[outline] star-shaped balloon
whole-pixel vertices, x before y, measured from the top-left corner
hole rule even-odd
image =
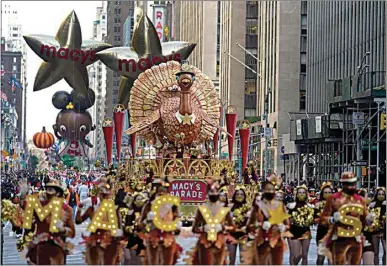
[[[33,90],[38,91],[49,87],[56,83],[64,78],[69,85],[75,90],[79,91],[87,95],[87,91],[89,87],[88,73],[85,67],[97,61],[96,53],[105,49],[112,47],[112,45],[93,40],[89,40],[82,42],[82,37],[80,23],[74,11],[72,11],[61,24],[55,37],[46,35],[29,35],[23,36],[26,42],[37,55],[44,60],[41,65],[36,75]]]
[[[187,59],[197,44],[192,43],[177,41],[161,43],[155,28],[153,24],[146,14],[142,14],[140,19],[135,26],[131,43],[131,47],[114,47],[97,53],[97,57],[109,68],[117,72],[121,75],[121,79],[119,87],[118,102],[126,107],[128,106],[130,91],[134,81],[139,75],[141,73],[155,65],[172,60],[179,61]]]

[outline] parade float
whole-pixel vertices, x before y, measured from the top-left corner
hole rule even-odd
[[[121,76],[119,91],[119,103],[113,110],[114,118],[108,117],[104,119],[103,128],[106,144],[107,160],[110,166],[113,156],[113,135],[115,135],[117,151],[116,158],[120,159],[121,140],[124,110],[126,108],[130,121],[130,127],[124,131],[131,137],[132,157],[120,163],[118,172],[125,177],[127,182],[134,179],[146,185],[156,179],[167,180],[170,195],[180,197],[182,219],[192,220],[198,206],[207,200],[207,184],[209,180],[218,181],[232,190],[236,175],[232,159],[237,121],[237,115],[235,106],[229,106],[225,112],[227,130],[220,128],[221,107],[219,98],[212,80],[199,69],[186,61],[196,44],[181,42],[173,42],[161,43],[153,25],[146,15],[142,15],[134,30],[131,47],[113,47],[97,53],[97,57],[105,64]],[[240,132],[243,170],[247,165],[250,125],[248,121],[241,121]],[[156,150],[156,159],[136,157],[136,138],[140,138]],[[229,159],[220,159],[216,157],[220,131],[225,131],[228,136]],[[250,203],[256,190],[256,186],[252,184],[246,188]],[[121,68],[123,62],[139,66],[133,72]]]

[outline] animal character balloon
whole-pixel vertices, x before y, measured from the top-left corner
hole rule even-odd
[[[62,143],[64,147],[59,153],[60,156],[67,154],[71,156],[86,156],[86,146],[92,148],[93,146],[86,137],[91,131],[95,130],[95,125],[92,125],[92,119],[90,114],[85,110],[94,105],[95,99],[95,94],[90,88],[88,91],[88,96],[76,91],[72,91],[71,94],[64,91],[59,91],[54,94],[52,100],[54,107],[61,110],[57,116],[56,120],[56,124],[53,125],[55,135]]]

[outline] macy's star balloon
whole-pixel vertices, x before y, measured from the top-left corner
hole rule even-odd
[[[73,10],[61,24],[55,37],[41,34],[23,36],[26,42],[30,47],[43,61],[36,75],[33,90],[38,91],[49,87],[64,78],[73,89],[86,95],[89,87],[88,73],[85,67],[97,61],[96,53],[113,46],[102,42],[92,40],[82,41],[81,27],[78,18]]]
[[[192,52],[196,45],[196,44],[187,42],[177,41],[161,43],[154,25],[146,14],[142,14],[140,19],[135,26],[131,43],[131,47],[116,47],[107,49],[97,53],[97,57],[109,68],[117,72],[121,75],[121,79],[119,87],[118,99],[119,103],[124,105],[127,109],[128,106],[130,91],[134,81],[139,75],[141,73],[155,65],[172,60],[179,61],[187,59]]]

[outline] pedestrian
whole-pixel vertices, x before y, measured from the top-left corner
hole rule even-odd
[[[72,213],[73,215],[72,217],[75,222],[77,208],[79,204],[79,197],[75,190],[74,191],[72,187],[69,187],[69,194],[67,195],[66,200],[68,204],[72,209]]]
[[[89,197],[89,189],[87,185],[86,185],[84,181],[81,186],[79,188],[78,192],[80,196],[80,201],[82,201],[87,198]]]

